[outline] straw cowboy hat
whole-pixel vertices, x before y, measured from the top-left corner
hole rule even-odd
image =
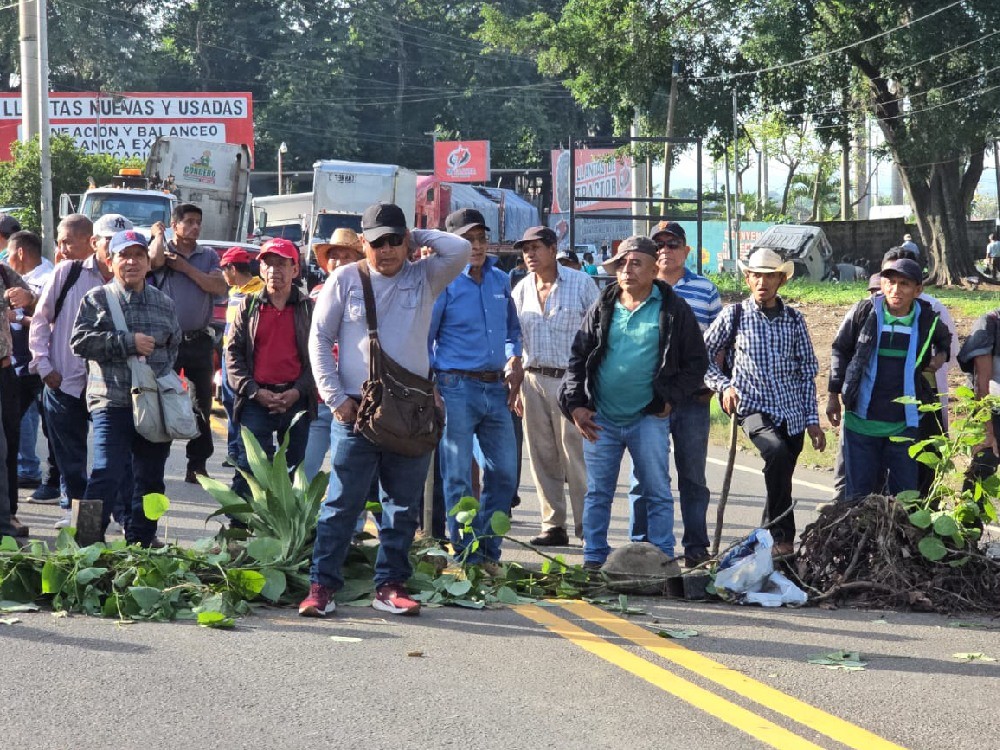
[[[329,251],[333,247],[343,247],[354,251],[360,260],[363,254],[359,235],[351,229],[342,227],[336,229],[328,242],[317,241],[313,246],[313,250],[317,265],[322,269],[326,269]]]
[[[794,276],[794,265],[792,261],[785,261],[780,255],[770,248],[757,248],[750,256],[746,262],[738,261],[738,265],[742,273],[750,272],[759,273],[783,273],[787,281]]]

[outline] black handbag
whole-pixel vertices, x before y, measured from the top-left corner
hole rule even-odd
[[[426,455],[435,449],[441,436],[444,424],[443,414],[436,405],[433,381],[411,372],[396,362],[382,350],[378,336],[375,303],[367,261],[363,260],[357,263],[364,296],[369,342],[369,377],[363,386],[355,427],[358,432],[380,447],[403,456],[414,457]]]

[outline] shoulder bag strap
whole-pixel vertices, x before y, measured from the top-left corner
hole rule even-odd
[[[54,323],[58,317],[64,305],[68,293],[80,277],[83,267],[83,262],[78,260],[74,260],[61,288],[55,303],[53,316],[51,322]]]
[[[382,372],[381,351],[377,328],[377,318],[374,294],[370,277],[370,271],[367,260],[361,260],[357,264],[363,292],[369,341],[369,361],[370,379],[377,380]]]
[[[129,332],[129,329],[124,318],[117,291],[112,284],[107,284],[102,287],[106,295],[108,308],[117,329],[122,332]]]

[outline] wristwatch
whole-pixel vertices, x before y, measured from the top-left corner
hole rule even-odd
[[[15,322],[19,324],[22,322],[25,317],[24,311],[20,309],[15,313]]]

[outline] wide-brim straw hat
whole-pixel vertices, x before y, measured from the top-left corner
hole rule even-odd
[[[780,254],[769,248],[759,248],[750,255],[746,262],[738,261],[738,265],[742,273],[750,272],[759,273],[783,273],[787,281],[794,276],[794,263],[783,259]]]

